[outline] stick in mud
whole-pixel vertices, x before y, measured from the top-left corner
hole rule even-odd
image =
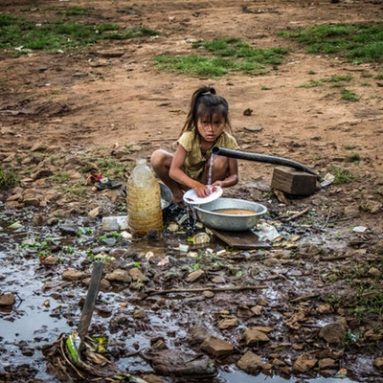
[[[252,290],[263,289],[268,286],[262,285],[253,285],[251,286],[226,287],[216,288],[212,287],[194,288],[181,288],[177,289],[159,290],[149,290],[145,291],[146,294],[151,295],[159,295],[175,293],[194,293],[206,291],[219,292],[228,292],[232,291],[232,292],[248,290]]]
[[[93,313],[102,275],[103,267],[103,262],[94,262],[90,283],[85,301],[81,315],[79,324],[78,329],[79,336],[81,340],[80,351],[82,348],[84,339],[88,332],[88,330]]]

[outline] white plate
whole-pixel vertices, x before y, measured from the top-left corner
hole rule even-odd
[[[195,189],[191,189],[185,192],[184,196],[183,194],[183,199],[185,203],[193,205],[199,205],[207,203],[215,200],[219,198],[223,193],[223,189],[220,187],[215,187],[215,191],[210,194],[206,197],[201,198],[197,196]]]

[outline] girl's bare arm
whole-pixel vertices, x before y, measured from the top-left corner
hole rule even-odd
[[[213,183],[213,186],[228,187],[233,186],[237,184],[239,180],[238,173],[238,162],[236,159],[230,158],[228,160],[228,173],[227,177],[223,180],[218,180]]]
[[[185,186],[189,188],[195,189],[198,196],[203,197],[207,196],[210,192],[208,187],[202,183],[189,177],[182,169],[186,158],[187,152],[181,145],[178,145],[172,161],[170,166],[169,175],[171,178],[180,184]]]

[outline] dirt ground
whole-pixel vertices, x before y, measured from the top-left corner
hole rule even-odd
[[[50,210],[72,208],[84,213],[88,206],[55,194],[36,172],[48,168],[58,175],[64,168],[75,179],[79,177],[76,156],[85,153],[102,155],[106,158],[119,158],[118,153],[126,156],[127,172],[136,158],[148,156],[157,147],[172,149],[186,116],[192,92],[202,84],[213,85],[229,102],[234,134],[243,150],[287,157],[311,167],[322,176],[338,167],[349,169],[355,178],[352,182],[337,186],[332,185],[330,191],[305,201],[318,209],[323,220],[338,219],[341,227],[366,226],[369,231],[364,248],[375,246],[382,237],[383,161],[383,102],[382,81],[375,78],[382,70],[382,64],[352,65],[339,57],[306,54],[303,47],[277,36],[276,32],[292,27],[323,23],[381,21],[383,17],[383,2],[350,0],[292,1],[191,1],[118,1],[96,0],[91,2],[92,15],[87,18],[89,22],[113,21],[129,27],[144,26],[160,31],[158,36],[100,43],[80,52],[52,53],[35,52],[17,57],[4,50],[0,52],[0,156],[3,166],[12,168],[19,172],[23,180],[20,188],[2,193],[3,207],[20,209],[32,204],[39,215],[50,214]],[[232,74],[217,78],[201,78],[160,71],[154,65],[153,56],[162,53],[186,53],[191,51],[191,41],[225,36],[239,37],[259,47],[283,46],[290,48],[286,62],[263,76]],[[0,11],[29,17],[39,22],[50,19],[57,9],[74,5],[71,1],[18,1],[1,1]],[[240,160],[240,184],[230,193],[253,197],[247,186],[256,181],[269,185],[272,166]],[[328,86],[306,88],[300,86],[312,80],[342,74],[352,74],[352,81],[346,86],[361,97],[356,103],[341,100],[339,89]],[[37,154],[42,147],[51,157],[40,164]],[[287,202],[287,209],[301,210],[299,201]],[[78,0],[75,5],[88,7],[90,2]],[[370,381],[383,381],[375,371]],[[360,161],[348,160],[355,154],[359,155]],[[253,109],[251,115],[243,115],[246,108]],[[275,207],[281,202],[271,196]],[[28,190],[34,193],[33,198],[25,194]],[[35,195],[43,196],[36,203]],[[97,197],[93,192],[91,205]],[[61,158],[55,165],[54,156]],[[374,347],[375,358],[380,355]]]

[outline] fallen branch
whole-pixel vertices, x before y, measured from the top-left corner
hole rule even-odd
[[[262,285],[252,285],[250,286],[227,287],[213,288],[214,287],[193,288],[182,288],[178,289],[156,290],[148,290],[144,291],[145,294],[152,295],[162,295],[174,293],[187,293],[185,292],[196,293],[206,291],[219,292],[238,291],[263,289],[268,286]]]
[[[311,294],[300,296],[296,298],[290,300],[289,302],[292,303],[296,303],[308,300],[319,297],[321,295],[317,293],[312,293],[314,294]]]
[[[299,218],[304,215],[310,211],[311,207],[308,207],[306,208],[300,212],[297,213],[289,217],[285,218],[280,218],[281,221],[285,222],[289,222],[298,218]]]

